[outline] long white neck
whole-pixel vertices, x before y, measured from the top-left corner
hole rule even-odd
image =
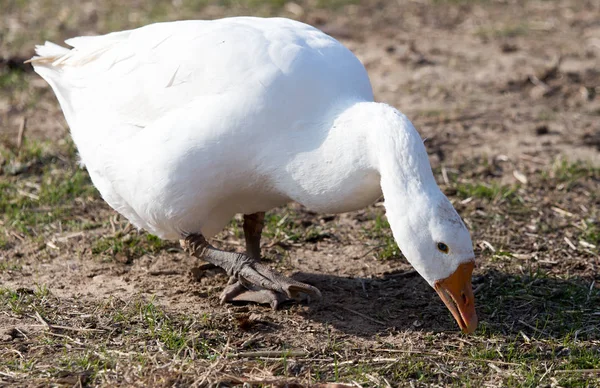
[[[289,197],[316,211],[339,212],[354,210],[366,206],[376,200],[383,192],[387,217],[397,244],[414,268],[430,283],[450,274],[454,263],[450,261],[438,262],[432,257],[437,253],[434,239],[445,236],[446,229],[436,227],[436,222],[440,221],[439,208],[448,209],[451,217],[458,217],[451,205],[440,191],[433,176],[427,154],[421,138],[411,123],[405,116],[389,105],[372,102],[358,102],[337,113],[332,121],[325,121],[321,129],[324,136],[299,137],[292,145],[298,149],[311,149],[303,152],[295,151],[293,160],[287,165],[286,175],[281,178],[282,188]],[[284,143],[278,149],[287,149]],[[316,138],[320,144],[313,144]]]
[[[358,139],[369,143],[361,144],[361,148],[368,151],[368,158],[372,166],[381,174],[382,186],[384,191],[386,186],[394,186],[394,190],[405,190],[405,193],[394,192],[394,194],[410,195],[413,190],[421,192],[432,185],[436,187],[427,154],[422,139],[408,118],[396,109],[384,103],[366,102],[360,102],[355,104],[341,114],[334,124],[334,128],[338,126],[345,127],[341,132],[339,141],[347,139],[355,143]]]
[[[385,201],[386,214],[395,239],[405,256],[422,276],[431,283],[438,274],[433,274],[430,261],[423,260],[420,242],[430,243],[431,238],[430,231],[426,226],[436,210],[434,204],[447,201],[436,184],[422,139],[410,121],[401,113],[386,104],[366,103],[353,108],[358,112],[362,110],[365,117],[358,119],[369,127],[368,146],[370,153],[369,158],[380,175],[380,182]],[[440,267],[440,277],[448,270]]]
[[[405,213],[406,207],[415,196],[438,195],[439,191],[432,172],[428,157],[422,139],[410,121],[400,112],[387,104],[371,102],[360,102],[355,104],[340,115],[333,125],[341,128],[335,142],[336,146],[343,149],[345,154],[359,154],[363,155],[360,159],[367,163],[380,174],[380,183],[385,199],[386,208],[388,216],[400,216]],[[339,143],[348,143],[343,147],[339,147]]]

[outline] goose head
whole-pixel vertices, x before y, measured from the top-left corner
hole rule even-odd
[[[391,224],[400,224],[401,228],[393,234],[398,245],[411,264],[434,289],[450,311],[463,332],[470,333],[476,329],[477,323],[474,295],[472,289],[471,279],[474,266],[474,255],[470,235],[461,219],[447,198],[440,192],[436,196],[415,196],[410,210],[401,219],[396,221],[390,220]]]
[[[381,184],[387,216],[394,237],[401,251],[419,274],[433,287],[452,314],[462,330],[467,333],[473,332],[477,325],[477,318],[471,280],[475,257],[469,232],[458,214],[448,199],[441,191],[435,181],[423,141],[410,121],[404,115],[393,108],[384,104],[370,107],[378,112],[372,112],[371,118],[376,116],[378,131],[373,131],[370,147],[378,151],[373,155],[381,177]]]

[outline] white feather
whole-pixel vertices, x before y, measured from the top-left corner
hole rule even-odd
[[[66,54],[69,50],[68,49],[48,41],[43,45],[36,45],[35,51],[37,56],[46,58],[51,57],[59,57]]]

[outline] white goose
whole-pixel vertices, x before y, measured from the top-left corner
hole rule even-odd
[[[154,24],[133,30],[92,37],[78,37],[66,41],[72,50],[48,42],[36,48],[37,55],[30,60],[36,71],[52,86],[71,129],[72,136],[94,184],[108,204],[137,226],[165,239],[179,239],[189,252],[225,269],[234,279],[221,296],[221,302],[240,300],[271,304],[274,308],[285,299],[304,294],[318,298],[321,294],[315,287],[289,279],[259,263],[264,212],[293,200],[315,211],[334,213],[350,211],[368,206],[383,193],[388,219],[396,242],[410,263],[439,294],[464,332],[472,332],[478,325],[470,279],[475,261],[470,236],[458,214],[436,185],[422,140],[410,121],[392,106],[374,102],[368,75],[358,59],[338,41],[309,25],[287,19],[239,17],[210,21],[184,21]],[[236,213],[243,213],[247,254],[224,252],[212,247],[206,240],[222,230]]]

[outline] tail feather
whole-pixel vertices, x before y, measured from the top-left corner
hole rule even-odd
[[[49,67],[60,67],[65,65],[82,66],[95,60],[105,52],[118,43],[129,36],[130,31],[122,31],[100,36],[85,36],[68,39],[64,42],[73,48],[72,50],[50,42],[45,42],[45,44],[36,46],[36,56],[25,62],[35,65],[41,65]]]
[[[71,50],[51,42],[46,41],[44,45],[36,45],[35,51],[36,55],[29,60],[25,61],[25,63],[46,64],[51,64],[66,54]]]

